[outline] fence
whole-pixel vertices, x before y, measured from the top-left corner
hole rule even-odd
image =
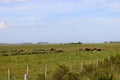
[[[11,80],[11,75],[12,77],[11,73],[12,69],[10,68],[8,68],[7,75],[7,80]],[[28,80],[28,78],[29,66],[27,66],[26,71],[26,72],[23,77],[24,77],[24,80]],[[22,70],[22,72],[23,72],[23,71]]]
[[[28,80],[28,79],[32,80],[32,78],[30,78],[30,76],[38,74],[36,73],[31,73],[29,70],[29,66],[26,66],[26,69],[20,68],[22,69],[18,68],[20,69],[16,68],[7,68],[9,69],[4,68],[0,68],[0,72],[4,74],[1,74],[0,76],[0,80]],[[48,75],[46,74],[48,74],[48,70],[47,67],[48,69],[47,65],[45,65],[43,73],[45,75],[43,75],[45,79],[46,80]],[[32,72],[33,72],[33,71],[32,70]]]
[[[37,80],[38,77],[40,80],[50,80],[51,74],[53,70],[50,68],[50,65],[46,65],[48,64],[44,65],[42,69],[41,68],[41,73],[40,71],[35,69],[35,66],[34,69],[30,68],[30,66],[28,65],[24,68],[18,69],[15,67],[16,68],[11,68],[5,69],[7,68],[1,68],[0,72],[1,71],[3,71],[3,73],[0,77],[0,80]],[[74,71],[78,72],[83,71],[81,70],[85,67],[82,65],[87,64],[93,64],[97,66],[95,67],[99,66],[99,60],[94,61],[90,60],[90,61],[86,63],[82,62],[80,62],[80,64],[75,65],[71,64],[69,65],[69,69],[70,71]],[[116,78],[119,78],[120,76],[118,75],[116,75]],[[34,73],[34,71],[37,72],[39,73]],[[102,61],[104,64],[104,59]],[[110,59],[110,57],[107,58]]]

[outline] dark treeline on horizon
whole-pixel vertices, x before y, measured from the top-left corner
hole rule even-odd
[[[120,43],[120,41],[110,41],[108,42],[103,42],[106,43]]]
[[[79,41],[79,42],[68,42],[68,43],[49,43],[49,42],[36,42],[36,43],[33,43],[33,42],[23,42],[23,43],[0,43],[0,44],[71,44],[72,45],[72,44],[85,44]],[[101,42],[101,43],[120,43],[120,41],[105,41],[105,42]],[[90,44],[89,42],[88,44]],[[86,44],[86,43],[85,43]],[[97,43],[96,44],[97,44]]]

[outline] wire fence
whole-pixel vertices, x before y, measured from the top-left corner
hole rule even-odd
[[[31,67],[28,65],[24,67],[20,68],[15,67],[17,66],[10,68],[11,67],[5,68],[0,68],[0,80],[51,80],[51,76],[54,71],[54,70],[50,68],[52,66],[47,64],[41,67],[40,68],[42,69],[36,70],[39,68],[32,67]],[[99,60],[94,61],[90,60],[89,62],[85,63],[81,61],[80,63],[75,65],[71,64],[69,66],[69,70],[72,71],[77,72],[81,72],[84,67],[85,64],[92,64],[90,65],[94,64],[97,68],[99,65]],[[120,75],[118,74],[117,74],[114,76],[118,79],[120,79]],[[104,63],[104,59],[100,62]],[[54,66],[56,66],[55,64]],[[109,60],[109,57],[108,58]]]

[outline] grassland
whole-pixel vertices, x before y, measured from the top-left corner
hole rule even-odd
[[[47,64],[47,75],[49,79],[47,80],[50,80],[50,77],[54,71],[58,64],[60,64],[65,65],[69,67],[71,64],[73,67],[80,66],[82,61],[85,64],[89,64],[91,60],[93,64],[96,63],[97,60],[102,61],[104,59],[109,57],[110,56],[120,55],[120,44],[93,44],[71,45],[52,44],[51,44],[47,45],[0,45],[0,80],[7,80],[7,71],[9,67],[11,70],[11,79],[14,80],[23,80],[23,76],[26,72],[26,68],[28,64],[29,68],[29,80],[39,80],[38,78],[44,75],[45,65]],[[29,53],[33,50],[40,50],[42,49],[47,50],[51,48],[59,49],[63,49],[63,52],[48,52],[37,54],[28,54],[29,51]],[[102,48],[102,51],[85,51],[77,52],[76,49],[81,48],[87,48],[85,47],[92,48],[96,48],[94,47],[101,48]],[[3,56],[2,54],[4,53],[11,54],[13,50],[24,50],[25,55],[11,55]]]

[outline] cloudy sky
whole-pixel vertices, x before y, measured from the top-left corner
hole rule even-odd
[[[32,42],[48,42],[52,43],[71,42],[76,42],[80,41],[84,43],[92,43],[108,41],[120,41],[120,35],[119,37],[120,31],[120,0],[0,0],[0,43],[11,43]]]

